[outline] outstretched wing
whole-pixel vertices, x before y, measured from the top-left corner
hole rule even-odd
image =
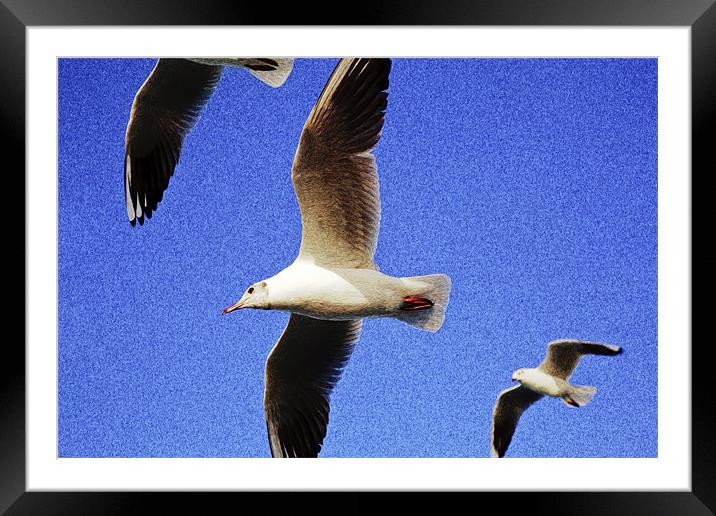
[[[548,350],[545,358],[538,368],[544,372],[567,381],[578,364],[580,357],[587,354],[598,355],[607,355],[611,356],[623,353],[623,349],[618,346],[593,342],[565,339],[553,341],[548,344]]]
[[[518,422],[522,414],[526,409],[543,396],[520,385],[518,385],[502,391],[498,397],[494,408],[493,415],[491,437],[491,455],[494,457],[504,457],[507,449],[510,444]]]
[[[317,265],[357,268],[372,268],[380,221],[380,203],[376,162],[371,150],[378,142],[383,124],[391,64],[390,59],[342,59],[335,68],[305,124],[293,164],[292,177],[302,216],[302,240],[299,255],[311,257]]]
[[[349,359],[360,333],[362,320],[338,321],[320,320],[292,313],[285,330],[269,356],[266,365],[264,406],[272,457],[317,457],[326,434],[329,415],[329,396]]]
[[[125,160],[125,193],[128,218],[134,227],[138,219],[140,224],[144,224],[144,217],[150,218],[160,201],[178,162],[185,136],[194,125],[220,79],[223,67],[200,64],[184,59],[162,59],[158,60],[155,67],[135,96],[126,133]]]

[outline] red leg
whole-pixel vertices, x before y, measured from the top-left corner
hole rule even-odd
[[[399,309],[405,311],[425,309],[429,308],[433,306],[433,302],[429,299],[418,296],[407,296],[403,298],[403,303]]]

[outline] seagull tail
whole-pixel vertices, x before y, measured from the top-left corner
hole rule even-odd
[[[597,391],[596,387],[590,386],[572,386],[571,391],[562,398],[563,402],[569,406],[576,407],[582,407],[589,403],[595,395]]]
[[[240,67],[244,68],[256,78],[272,87],[277,88],[283,84],[291,73],[293,66],[293,58],[190,58],[190,60],[196,62],[207,65],[220,66]]]
[[[404,308],[396,314],[397,318],[405,323],[430,332],[435,332],[442,326],[451,288],[451,280],[447,275],[441,274],[401,278],[409,283],[422,283],[425,287],[416,292],[412,292],[404,300]]]
[[[253,59],[242,59],[240,64],[244,67],[256,78],[274,88],[278,88],[285,82],[292,71],[293,65],[293,59],[287,58],[257,58]]]

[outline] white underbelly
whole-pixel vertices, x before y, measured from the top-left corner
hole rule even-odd
[[[562,397],[566,383],[559,379],[540,371],[534,371],[529,378],[528,387],[534,391],[548,396],[557,397]]]
[[[273,307],[321,319],[340,320],[393,315],[399,308],[402,302],[402,284],[400,279],[391,277],[374,270],[364,269],[327,269],[310,265],[294,264],[275,277],[277,286],[275,291],[269,286],[271,297],[278,299]]]

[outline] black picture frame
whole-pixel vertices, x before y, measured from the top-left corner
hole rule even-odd
[[[11,197],[20,203],[11,213],[24,213],[24,175],[12,171],[24,170],[25,126],[25,31],[28,26],[69,25],[351,25],[464,25],[691,26],[692,76],[692,179],[709,177],[714,167],[711,151],[716,99],[716,0],[460,0],[446,3],[402,0],[387,4],[363,2],[339,9],[297,3],[290,5],[237,1],[160,0],[151,2],[135,0],[1,0],[0,5],[0,35],[3,156],[18,158],[11,168],[5,159],[6,204]],[[223,507],[228,501],[235,509],[265,506],[268,494],[244,493],[128,493],[26,492],[25,431],[25,353],[17,338],[5,339],[0,405],[0,510],[9,514],[117,514],[155,512],[152,506],[160,503],[163,511],[213,513],[212,507]],[[716,510],[714,429],[714,399],[708,355],[709,341],[692,338],[692,490],[688,492],[597,492],[469,493],[451,494],[451,505],[464,501],[474,513],[491,502],[526,508],[535,514],[690,515],[713,514]],[[348,493],[339,495],[290,493],[279,496],[271,494],[269,515],[284,508],[336,513],[374,513],[386,507],[384,497],[376,493]],[[24,251],[11,253],[12,268],[6,268],[6,310],[25,310],[24,287],[7,284],[25,276],[25,227],[6,215],[5,229],[15,230]],[[425,493],[401,494],[401,514],[413,508],[449,510],[443,497],[427,497]],[[701,243],[692,239],[692,273],[699,273],[699,283],[692,289],[692,331],[696,306],[693,293],[712,291],[713,282],[709,273],[714,264],[699,265],[693,260],[694,252]],[[692,189],[692,235],[696,235],[702,220],[709,221],[705,206],[697,202],[698,195],[707,195],[708,188]]]

